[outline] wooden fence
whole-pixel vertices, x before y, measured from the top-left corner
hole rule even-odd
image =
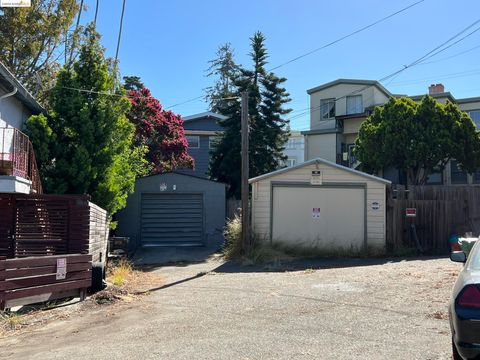
[[[82,301],[85,297],[87,288],[91,286],[92,282],[92,276],[91,272],[92,264],[92,255],[87,255],[76,254],[72,255],[47,256],[12,259],[0,258],[0,310],[17,306],[41,302],[66,297],[75,296],[79,296]]]
[[[68,254],[94,254],[94,261],[102,261],[106,255],[106,251],[108,232],[108,224],[106,211],[91,203],[87,195],[55,195],[33,194],[0,194],[0,247],[0,256],[11,258]]]
[[[387,249],[392,252],[404,248],[412,248],[416,246],[410,229],[412,221],[415,225],[419,242],[426,253],[445,253],[449,252],[448,238],[453,234],[463,235],[467,232],[471,232],[475,235],[480,235],[480,187],[474,186],[411,186],[407,191],[402,185],[387,189],[387,225],[386,229],[387,241]],[[407,218],[405,214],[406,208],[416,208],[416,218]]]

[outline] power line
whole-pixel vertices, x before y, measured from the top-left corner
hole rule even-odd
[[[299,60],[314,53],[331,46],[339,42],[357,34],[364,31],[401,13],[425,1],[426,0],[420,0],[416,2],[389,15],[382,18],[372,23],[354,31],[320,47],[319,47],[285,62],[274,67],[267,71],[270,72],[291,63]]]
[[[436,63],[454,58],[472,51],[476,49],[480,48],[480,45],[478,45],[474,47],[469,49],[455,54],[450,56],[433,61],[425,62],[424,62],[420,65],[425,65],[429,64]]]
[[[447,45],[448,43],[457,38],[464,33],[479,23],[480,23],[480,18],[453,36],[425,54],[408,65],[404,65],[402,68],[376,81],[380,83],[397,76],[401,73],[410,68],[418,65],[424,61],[433,57],[468,37],[472,35],[476,32],[480,30],[480,26],[471,32],[451,44]],[[375,85],[376,84],[371,84],[373,85],[368,85],[338,98],[335,98],[335,102],[352,95],[354,95],[367,89]],[[322,105],[311,107],[306,111],[288,119],[289,121],[306,115],[311,111],[314,112],[320,110],[321,106]]]
[[[82,12],[83,8],[84,0],[81,0],[78,14],[74,32],[73,31],[72,38],[72,47],[70,53],[69,59],[67,65],[67,67],[70,67],[71,61],[72,61],[73,53],[75,49],[75,41],[76,37],[80,22]],[[67,38],[66,42],[68,39],[68,32],[67,34]]]
[[[284,63],[278,65],[268,70],[270,72],[291,63],[301,59],[314,53],[331,46],[348,38],[361,32],[362,32],[403,12],[425,1],[426,0],[420,0],[416,2],[395,12],[388,15],[372,23],[354,31],[335,40],[318,48],[312,50],[306,53],[296,57]],[[198,100],[205,96],[197,96],[199,97],[192,98],[180,103],[174,105],[171,107],[178,106]]]
[[[126,0],[123,0],[122,6],[122,10],[121,14],[119,31],[118,35],[116,51],[115,56],[115,63],[117,63],[118,59],[118,55],[119,51],[121,38],[123,27],[123,23],[125,8]]]
[[[95,8],[94,23],[96,27],[98,13],[99,7],[99,1],[101,0],[96,0],[96,6]]]
[[[114,90],[116,87],[117,78],[118,58],[119,50],[120,46],[121,38],[123,27],[123,23],[125,8],[126,0],[123,0],[122,6],[122,10],[120,20],[119,32],[118,34],[117,45],[115,55],[114,65],[114,69],[113,74],[115,78],[114,83]]]

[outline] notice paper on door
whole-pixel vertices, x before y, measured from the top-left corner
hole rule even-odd
[[[312,211],[312,218],[315,219],[319,219],[320,217],[320,208],[313,208]]]

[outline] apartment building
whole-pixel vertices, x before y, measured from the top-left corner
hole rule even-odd
[[[301,132],[305,138],[305,161],[319,157],[355,169],[359,164],[353,153],[354,143],[362,123],[373,111],[376,106],[381,106],[391,97],[408,96],[406,95],[393,94],[377,81],[371,80],[347,79],[340,79],[306,90],[310,97],[310,130]],[[441,103],[445,103],[449,100],[457,104],[464,111],[468,113],[477,126],[480,126],[480,97],[456,99],[450,92],[446,92],[443,84],[432,84],[428,89],[428,94]],[[480,171],[474,174],[467,174],[460,169],[455,161],[451,161],[444,169],[433,174],[429,177],[428,182],[432,184],[480,184]],[[392,182],[401,183],[405,181],[402,173],[395,169],[385,169],[381,175]],[[420,101],[425,94],[410,96],[414,101]]]

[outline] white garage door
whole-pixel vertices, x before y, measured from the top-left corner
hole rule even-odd
[[[364,188],[315,187],[286,187],[274,186],[273,190],[272,241],[279,241],[293,245],[314,246],[330,250],[335,249],[362,250],[364,243],[365,209]]]

